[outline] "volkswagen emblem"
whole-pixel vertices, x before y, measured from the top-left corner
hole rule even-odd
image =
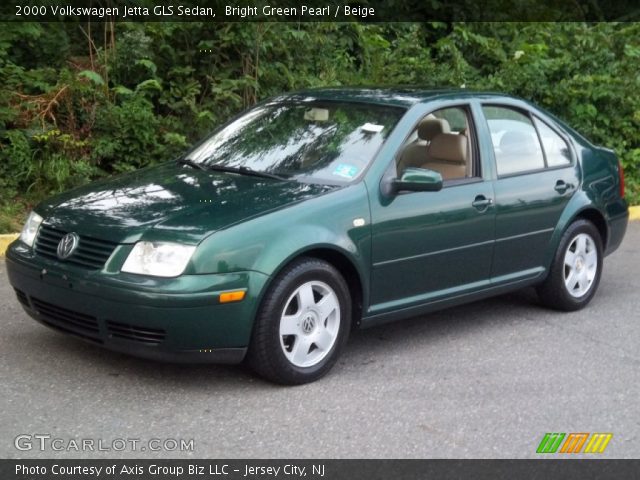
[[[314,330],[315,326],[315,321],[313,317],[314,316],[309,315],[303,319],[302,324],[302,329],[305,334],[309,334]]]
[[[64,235],[58,244],[57,249],[57,255],[59,259],[65,259],[69,257],[76,249],[78,245],[79,241],[79,236],[75,232],[71,232]]]

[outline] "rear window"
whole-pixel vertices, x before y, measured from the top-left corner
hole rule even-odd
[[[569,146],[563,138],[538,118],[534,117],[534,121],[538,130],[546,156],[547,164],[550,167],[565,166],[571,164],[571,155]]]

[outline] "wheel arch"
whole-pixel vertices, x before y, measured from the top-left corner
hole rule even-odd
[[[556,226],[549,245],[545,259],[545,267],[548,272],[563,234],[572,223],[579,219],[587,220],[594,224],[601,236],[603,251],[606,251],[607,243],[609,239],[609,228],[607,222],[606,217],[586,192],[582,192],[574,196],[564,210]]]
[[[360,272],[354,263],[343,253],[338,250],[329,248],[317,248],[305,251],[303,256],[322,259],[336,268],[347,282],[352,300],[352,329],[359,326],[362,318],[364,297],[364,288]]]
[[[607,233],[607,226],[605,218],[596,208],[585,207],[577,211],[563,224],[563,228],[559,229],[562,237],[559,243],[554,246],[554,258],[548,269],[544,281],[537,285],[538,296],[543,304],[554,309],[564,311],[573,311],[581,309],[589,303],[595,294],[601,276],[604,252],[604,244]],[[602,251],[597,253],[596,258],[597,266],[593,277],[590,281],[585,275],[582,279],[588,282],[584,290],[580,277],[574,277],[575,267],[579,271],[581,267],[576,265],[566,264],[566,253],[578,236],[584,234],[586,225],[589,225],[588,232],[597,231],[591,234],[596,242],[596,237],[601,237]],[[567,265],[569,265],[569,273],[574,281],[567,285]],[[585,243],[585,249],[580,255],[587,255]]]
[[[360,325],[364,309],[365,302],[367,298],[365,292],[366,285],[363,273],[357,265],[357,262],[347,253],[332,245],[315,245],[296,252],[280,263],[278,267],[274,270],[269,280],[264,286],[260,294],[259,305],[261,305],[265,296],[272,284],[274,279],[289,265],[293,262],[301,258],[316,258],[325,261],[334,267],[343,277],[348,286],[350,295],[352,300],[352,329],[356,328]]]
[[[587,207],[575,213],[572,219],[568,222],[567,226],[579,219],[583,219],[592,222],[600,234],[602,243],[603,251],[605,251],[608,243],[609,235],[608,225],[604,216],[596,207]]]

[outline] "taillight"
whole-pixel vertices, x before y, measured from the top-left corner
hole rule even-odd
[[[625,189],[624,170],[622,164],[619,159],[618,161],[619,179],[619,191],[621,198],[624,198],[625,194]]]

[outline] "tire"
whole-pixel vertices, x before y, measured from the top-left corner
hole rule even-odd
[[[293,385],[308,383],[321,378],[333,367],[347,340],[350,329],[352,307],[348,287],[344,279],[332,265],[320,259],[303,257],[290,264],[276,277],[266,293],[257,314],[247,357],[248,362],[253,370],[266,379],[280,384]]]
[[[583,308],[591,301],[597,290],[601,276],[603,261],[603,251],[602,240],[599,232],[591,222],[580,219],[572,223],[562,236],[548,275],[544,282],[537,289],[538,295],[542,303],[551,308],[564,311],[574,311]]]

